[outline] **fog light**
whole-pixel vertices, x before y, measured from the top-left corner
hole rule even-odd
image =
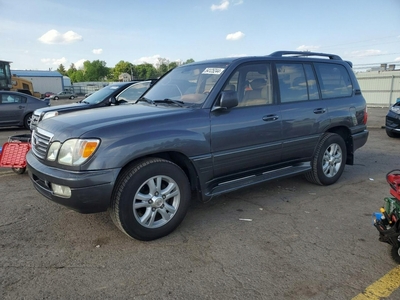
[[[56,184],[52,183],[51,182],[51,187],[53,191],[54,194],[62,197],[69,198],[71,197],[71,189],[69,187]]]

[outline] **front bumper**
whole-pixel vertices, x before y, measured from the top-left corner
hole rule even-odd
[[[50,167],[44,164],[40,161],[29,151],[26,157],[29,175],[36,190],[44,196],[53,201],[81,213],[93,213],[105,211],[108,209],[115,181],[121,169],[113,169],[89,171],[79,171],[79,172]],[[51,183],[66,186],[71,189],[71,197],[67,198],[55,195],[51,187]]]
[[[390,110],[386,116],[385,125],[385,127],[386,129],[393,132],[400,133],[400,115],[395,113],[391,111]]]

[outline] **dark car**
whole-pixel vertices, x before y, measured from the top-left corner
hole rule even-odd
[[[25,127],[29,130],[33,112],[37,109],[49,107],[49,100],[42,100],[32,96],[22,93],[10,91],[0,91],[0,126],[4,127],[13,126]]]
[[[385,124],[386,132],[389,137],[396,138],[400,137],[400,101],[397,102],[391,106],[386,116],[386,120]]]
[[[213,197],[264,182],[302,174],[308,181],[320,185],[330,185],[338,181],[347,165],[355,164],[355,151],[366,143],[368,138],[366,103],[350,63],[333,54],[281,51],[264,56],[216,59],[183,65],[173,69],[161,78],[139,98],[135,105],[120,106],[113,109],[100,108],[94,113],[83,111],[43,120],[32,133],[32,149],[27,156],[29,174],[35,187],[41,194],[55,202],[83,213],[109,211],[116,226],[128,236],[142,240],[152,240],[169,234],[183,221],[193,194],[203,201],[208,201]]]
[[[84,110],[96,108],[113,105],[117,105],[131,103],[135,102],[150,86],[156,80],[148,80],[146,81],[122,82],[111,84],[90,95],[86,98],[76,103],[61,105],[55,105],[49,108],[39,109],[34,112],[31,124],[31,130],[33,130],[41,120],[67,113],[80,110]]]

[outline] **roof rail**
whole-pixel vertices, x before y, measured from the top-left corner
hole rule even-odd
[[[287,56],[302,57],[314,56],[327,57],[333,60],[342,60],[342,58],[340,56],[332,54],[322,53],[313,52],[305,51],[277,51],[272,53],[268,56],[279,57]]]

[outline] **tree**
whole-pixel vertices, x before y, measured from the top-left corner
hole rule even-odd
[[[187,59],[186,62],[182,63],[184,64],[188,64],[194,62],[196,62],[191,58],[189,59]]]
[[[60,64],[57,70],[58,72],[64,76],[67,76],[67,71],[66,71],[64,66],[62,65],[64,64]]]
[[[75,83],[78,82],[82,82],[86,81],[85,78],[83,71],[84,70],[76,70],[73,72],[69,72],[68,75],[71,81],[71,82]]]
[[[142,79],[157,78],[158,76],[156,68],[151,64],[147,63],[144,63],[140,65],[137,65],[135,69],[137,77],[137,79]]]
[[[170,64],[169,62],[168,69],[168,70],[172,69],[178,66],[178,63],[176,62],[171,62]]]
[[[86,60],[83,64],[83,70],[84,76],[86,81],[100,81],[104,80],[110,72],[109,68],[106,67],[106,62],[98,60],[96,60],[91,62]]]
[[[135,67],[132,63],[125,61],[121,60],[116,64],[114,68],[111,68],[111,70],[110,75],[111,75],[110,79],[113,81],[118,81],[119,75],[123,73],[127,73],[131,75],[133,80],[135,76]]]

